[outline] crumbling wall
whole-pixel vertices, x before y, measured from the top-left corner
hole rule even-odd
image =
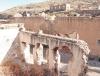
[[[55,33],[61,33],[63,34],[75,32],[79,33],[80,37],[80,39],[82,39],[86,41],[90,46],[91,51],[92,49],[91,54],[95,55],[99,55],[100,54],[99,50],[100,50],[99,46],[100,44],[98,44],[98,41],[100,38],[99,32],[100,28],[100,24],[99,26],[100,22],[100,17],[92,17],[94,18],[86,17],[57,17],[54,21],[54,22],[50,24],[51,23],[46,20],[40,17],[32,17],[30,18],[16,18],[8,21],[15,22],[21,22],[25,23],[25,28],[30,29],[32,31],[37,31],[41,28],[42,29],[47,33],[50,31],[53,31]],[[51,30],[49,29],[51,26]]]
[[[47,64],[46,64],[48,68],[51,72],[53,72],[57,73],[57,75],[59,76],[58,72],[59,73],[60,73],[59,68],[59,58],[61,57],[58,57],[58,60],[55,60],[57,56],[54,55],[57,55],[52,53],[54,53],[53,50],[54,47],[57,46],[59,47],[63,45],[68,45],[69,49],[70,48],[72,55],[72,57],[69,61],[68,65],[68,69],[65,70],[67,70],[67,74],[70,76],[77,76],[85,74],[84,75],[87,73],[83,70],[87,67],[87,57],[90,51],[90,49],[88,47],[87,43],[81,40],[69,38],[66,37],[66,38],[58,36],[51,35],[45,34],[39,34],[34,32],[26,31],[22,31],[20,34],[20,40],[21,42],[19,43],[23,43],[23,42],[27,44],[35,45],[35,47],[37,43],[43,44],[47,44],[49,47],[48,51]],[[33,53],[34,55],[34,51],[33,49]],[[23,47],[25,47],[24,45]],[[57,54],[58,56],[58,53]],[[42,64],[41,65],[42,67]]]

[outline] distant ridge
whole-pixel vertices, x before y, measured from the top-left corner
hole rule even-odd
[[[69,3],[73,5],[73,7],[81,3],[86,4],[90,4],[94,6],[95,5],[100,5],[100,0],[66,0],[68,1],[64,0],[49,0],[51,1],[46,1],[38,3],[33,3],[25,5],[19,6],[14,7],[3,12],[4,13],[11,14],[12,15],[18,12],[25,11],[34,11],[34,12],[38,10],[42,10],[49,9],[49,5],[51,4],[58,3]]]

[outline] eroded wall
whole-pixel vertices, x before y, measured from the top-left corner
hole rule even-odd
[[[12,19],[9,21],[14,22],[18,22],[25,23],[25,27],[29,30],[34,31],[39,31],[37,30],[42,29],[47,33],[62,33],[62,34],[75,32],[75,30],[78,34],[79,32],[80,38],[81,39],[82,39],[86,41],[88,43],[91,50],[92,51],[91,54],[100,55],[100,51],[99,53],[100,47],[100,43],[99,45],[98,40],[100,40],[100,24],[99,26],[100,22],[100,18],[98,17],[99,18],[94,17],[96,18],[92,18],[86,17],[88,18],[84,17],[57,17],[55,21],[53,22],[51,22],[40,17],[31,17],[29,18],[18,18]]]

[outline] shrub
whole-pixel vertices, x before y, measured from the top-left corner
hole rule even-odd
[[[10,62],[12,61],[7,61],[3,63],[2,66],[7,67],[8,67],[9,74],[12,73],[13,75],[14,76],[21,76],[22,75],[22,71],[20,65],[19,65],[15,63]],[[5,71],[5,73],[6,73],[6,72]]]

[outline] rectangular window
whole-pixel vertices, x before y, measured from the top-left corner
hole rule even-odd
[[[33,49],[35,46],[31,44],[30,45],[30,53],[33,54]]]

